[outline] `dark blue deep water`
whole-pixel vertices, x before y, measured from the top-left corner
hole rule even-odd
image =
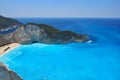
[[[74,43],[55,45],[50,45],[37,43],[29,45],[23,45],[16,48],[8,53],[0,57],[0,61],[1,61],[7,65],[11,69],[18,73],[24,80],[120,80],[120,19],[93,19],[67,18],[16,18],[20,21],[24,23],[28,23],[30,22],[46,24],[53,26],[61,30],[71,30],[78,33],[82,34],[86,34],[90,36],[90,39],[94,42],[88,43]]]

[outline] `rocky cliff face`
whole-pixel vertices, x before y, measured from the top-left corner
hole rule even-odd
[[[4,30],[12,28],[16,26],[19,26],[23,24],[17,21],[17,20],[5,17],[4,17],[0,15],[0,30]]]
[[[0,34],[0,45],[2,45],[15,42],[15,43],[26,44],[30,44],[36,42],[40,43],[55,44],[61,44],[73,42],[84,42],[88,40],[89,39],[87,35],[83,35],[75,33],[71,31],[61,31],[54,28],[50,26],[43,24],[38,24],[28,23],[30,24],[26,24],[20,27],[13,32],[6,34]]]
[[[86,35],[82,34],[78,34],[71,31],[61,31],[51,26],[43,24],[37,24],[31,23],[23,25],[23,24],[13,19],[2,17],[4,16],[0,16],[0,32],[1,30],[3,31],[7,29],[8,30],[7,28],[11,28],[10,26],[18,26],[14,31],[4,34],[0,34],[0,46],[5,45],[11,43],[29,44],[36,42],[39,43],[56,44],[61,44],[73,42],[84,42],[89,40],[89,37]],[[8,70],[1,62],[0,65],[0,80],[22,80],[17,74],[12,71]],[[15,27],[11,27],[13,28]]]
[[[22,80],[16,73],[8,69],[7,68],[7,67],[0,62],[0,80]]]
[[[27,24],[19,28],[14,32],[12,37],[11,42],[16,42],[22,44],[29,44],[35,42],[39,42],[40,43],[41,42],[42,43],[46,37],[46,34],[43,28],[39,28],[37,25]]]
[[[88,36],[83,34],[78,34],[71,31],[61,31],[57,29],[54,28],[54,27],[44,24],[38,24],[32,23],[24,24],[24,25],[16,20],[14,19],[8,18],[1,16],[0,17],[0,30],[4,28],[5,28],[6,31],[6,27],[8,28],[12,28],[10,27],[9,26],[15,26],[15,25],[19,27],[15,28],[15,30],[10,32],[8,30],[7,33],[4,34],[0,33],[0,46],[10,43],[14,43],[12,42],[23,44],[30,44],[36,42],[40,43],[55,44],[60,44],[74,42],[84,42],[88,40],[89,40]],[[15,27],[11,27],[13,28]]]

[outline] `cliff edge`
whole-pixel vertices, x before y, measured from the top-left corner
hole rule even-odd
[[[10,20],[12,22],[11,25],[14,24],[20,27],[16,27],[16,29],[15,30],[10,32],[9,29],[6,33],[2,34],[0,32],[0,46],[11,43],[29,44],[37,42],[38,43],[53,44],[63,44],[73,42],[85,42],[89,40],[89,37],[87,35],[83,34],[78,34],[71,31],[61,31],[49,25],[43,24],[37,24],[33,23],[23,24],[19,22],[16,20],[8,18],[0,17],[0,24],[2,23],[2,25],[1,24],[0,26],[4,25],[6,25],[7,22],[8,24]],[[10,25],[7,25],[7,29],[8,27]],[[4,23],[5,21],[6,23]],[[6,26],[2,26],[4,27]]]
[[[61,31],[51,26],[44,24],[37,24],[33,23],[23,24],[14,19],[8,18],[1,16],[0,17],[0,46],[12,43],[19,43],[24,45],[25,44],[39,43],[52,44],[64,44],[72,42],[85,42],[89,40],[89,37],[87,35],[83,34],[78,34],[71,31]],[[11,71],[4,65],[0,62],[0,80],[22,80],[15,72]]]
[[[16,73],[8,69],[5,65],[0,62],[0,80],[22,80]]]

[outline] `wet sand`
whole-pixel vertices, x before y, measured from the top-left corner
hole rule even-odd
[[[12,44],[5,45],[0,47],[0,56],[3,55],[13,49],[19,46],[21,44],[17,43],[10,43]]]

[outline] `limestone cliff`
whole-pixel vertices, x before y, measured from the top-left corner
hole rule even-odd
[[[7,68],[7,67],[0,62],[0,80],[22,80],[16,73],[8,69]]]
[[[89,38],[87,35],[82,34],[78,34],[71,31],[61,31],[57,29],[54,28],[54,27],[44,24],[38,24],[32,23],[24,24],[24,25],[16,20],[8,18],[1,16],[0,17],[0,27],[1,25],[0,31],[1,29],[1,28],[5,30],[6,30],[6,26],[8,28],[9,28],[9,26],[17,25],[19,27],[16,27],[14,31],[11,31],[9,32],[9,29],[7,29],[8,31],[5,33],[4,34],[0,33],[0,46],[10,43],[16,42],[22,44],[28,44],[36,42],[40,43],[53,44],[60,44],[74,42],[84,42],[90,39]],[[12,28],[14,28],[13,26]]]
[[[71,31],[61,31],[51,26],[44,24],[37,24],[33,23],[23,24],[14,19],[8,18],[1,16],[0,17],[0,32],[1,32],[1,28],[3,33],[1,33],[0,34],[0,46],[10,43],[14,43],[12,42],[23,44],[30,44],[36,42],[40,43],[55,44],[60,44],[74,42],[84,42],[88,40],[89,40],[88,36],[83,34],[78,34]],[[11,31],[10,32],[8,28],[16,28],[13,30]],[[7,26],[7,30],[6,28]],[[16,26],[18,27],[15,27]]]
[[[54,28],[50,26],[43,24],[38,24],[28,23],[30,24],[26,24],[20,27],[13,32],[6,34],[0,34],[0,45],[2,45],[15,42],[15,43],[26,44],[30,44],[36,42],[40,43],[55,44],[61,44],[73,42],[84,42],[88,40],[89,39],[87,35],[79,34],[75,33],[71,31],[61,31]]]
[[[78,34],[71,31],[61,31],[57,29],[54,28],[54,27],[44,24],[38,24],[32,23],[24,24],[24,25],[16,20],[8,18],[6,18],[2,16],[0,16],[0,31],[2,31],[2,33],[0,33],[0,46],[5,45],[11,43],[29,44],[36,42],[38,43],[55,44],[63,44],[73,42],[84,42],[89,40],[89,37],[87,35],[83,34]],[[22,80],[17,74],[12,71],[8,70],[1,62],[0,65],[0,80]],[[10,29],[15,28],[14,30],[10,31],[8,30]],[[4,32],[5,30],[5,34]]]

